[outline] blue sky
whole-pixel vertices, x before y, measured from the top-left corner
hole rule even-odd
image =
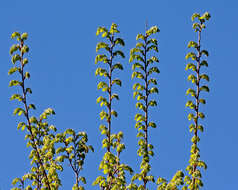
[[[199,146],[201,150],[201,157],[208,165],[208,170],[202,173],[205,185],[204,190],[213,189],[221,190],[228,189],[235,189],[237,185],[237,159],[238,155],[237,146],[237,109],[238,105],[237,98],[238,89],[237,84],[237,50],[238,36],[237,17],[238,3],[234,0],[202,0],[193,2],[188,0],[168,0],[160,1],[154,0],[142,1],[138,0],[124,1],[111,1],[107,0],[95,1],[60,1],[0,0],[0,19],[1,23],[0,36],[0,90],[1,94],[0,105],[1,128],[0,139],[1,148],[0,165],[0,190],[11,189],[11,182],[13,178],[22,176],[29,168],[28,149],[24,140],[24,132],[16,130],[17,122],[23,118],[14,117],[12,113],[17,104],[8,99],[17,89],[10,89],[8,85],[10,78],[6,73],[11,66],[9,51],[10,46],[15,42],[10,39],[12,31],[29,32],[29,38],[27,42],[30,47],[28,70],[31,74],[31,79],[27,84],[33,89],[33,94],[29,99],[38,107],[34,114],[39,115],[45,108],[52,107],[57,113],[50,121],[61,132],[68,128],[73,128],[78,131],[87,131],[89,138],[89,143],[95,147],[95,153],[89,154],[82,175],[86,176],[88,183],[85,189],[99,189],[90,185],[99,174],[98,167],[104,152],[101,147],[102,138],[98,128],[100,123],[99,118],[100,107],[96,103],[96,98],[101,94],[96,87],[98,80],[93,74],[96,68],[94,64],[96,43],[101,39],[95,36],[97,27],[102,26],[110,27],[112,22],[117,23],[126,44],[124,51],[126,59],[122,62],[125,70],[118,75],[122,80],[123,84],[118,92],[121,98],[116,107],[119,117],[113,121],[113,132],[123,130],[126,148],[122,155],[122,160],[132,166],[134,170],[138,171],[136,130],[134,126],[135,102],[132,98],[131,66],[128,62],[129,58],[129,50],[135,46],[137,34],[144,32],[145,23],[147,19],[149,26],[157,25],[161,31],[158,36],[159,46],[159,68],[161,72],[158,78],[160,92],[158,96],[158,107],[151,111],[151,117],[157,122],[159,127],[151,131],[151,140],[155,148],[155,155],[152,161],[153,168],[152,172],[155,177],[161,176],[170,179],[175,172],[180,169],[184,171],[188,163],[190,147],[190,139],[191,135],[188,131],[189,122],[187,118],[188,110],[184,107],[187,99],[185,94],[186,90],[190,85],[186,78],[188,74],[185,70],[185,56],[188,51],[187,44],[190,40],[195,40],[196,36],[192,29],[191,15],[195,12],[202,13],[208,10],[212,16],[203,34],[202,41],[203,48],[208,50],[210,54],[208,61],[209,65],[207,72],[211,79],[209,86],[212,92],[204,95],[208,103],[202,108],[207,116],[204,122],[206,131],[201,135]],[[71,189],[73,182],[73,177],[69,169],[65,169],[62,175],[63,189]]]

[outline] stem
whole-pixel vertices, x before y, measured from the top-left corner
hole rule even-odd
[[[200,90],[199,92],[200,84],[200,77],[199,79],[200,71],[200,60],[201,56],[200,47],[201,43],[200,45],[201,39],[201,29],[202,31],[201,27],[198,33],[198,42],[197,53],[198,51],[197,56],[197,61],[196,59],[197,63],[196,76],[197,81],[196,82],[197,89],[196,87],[196,97],[195,95],[196,101],[196,105],[195,110],[196,114],[195,127],[194,134],[197,139],[198,135],[198,126],[199,110],[199,98]],[[193,188],[192,186],[193,189],[191,190],[195,189],[195,182],[196,178],[194,176],[192,179]],[[193,166],[193,172],[192,170],[193,174],[196,170],[197,166],[196,162]],[[196,140],[194,144],[197,146],[197,142]]]
[[[118,152],[117,151],[117,156],[118,160],[116,161],[116,165],[112,174],[110,175],[113,176],[117,174],[118,178],[119,176],[118,172],[119,170],[119,163],[120,165],[119,160],[120,153]],[[113,179],[111,179],[109,183],[108,190],[112,189],[111,188],[111,184],[112,186]],[[120,145],[120,140],[118,142]]]
[[[144,53],[145,67],[145,88],[146,92],[145,101],[145,128],[144,133],[145,131],[145,141],[146,147],[145,152],[146,158],[148,155],[148,86],[147,65],[148,67],[147,62],[147,36],[145,33],[145,49]],[[144,185],[144,189],[146,189],[147,180],[143,179]],[[144,177],[146,177],[147,174],[146,173]]]
[[[112,95],[112,67],[113,53],[114,41],[114,37],[112,34],[112,37],[110,39],[111,45],[110,50],[110,54],[109,71],[109,87],[108,91],[109,95],[109,100],[108,111],[109,117],[107,123],[108,121],[108,141],[109,145],[107,147],[107,152],[111,152],[111,137],[110,139],[111,133],[111,113],[112,101],[112,97],[111,99]],[[112,173],[110,172],[109,171],[108,177],[112,177]]]
[[[75,179],[76,183],[76,186],[79,187],[79,178],[78,180],[80,169],[77,164],[76,159],[78,158],[74,158],[73,162],[72,159],[69,159],[70,157],[70,155],[66,150],[69,162],[72,169],[75,174],[76,180]],[[74,149],[74,155],[78,155],[76,153],[77,144],[76,146],[76,137],[74,133],[73,137]],[[68,144],[65,142],[64,142],[66,147],[68,147]]]
[[[25,114],[28,124],[27,128],[29,131],[31,136],[32,146],[35,150],[36,152],[37,158],[41,167],[43,168],[43,175],[46,179],[46,183],[49,190],[51,190],[49,181],[43,164],[41,159],[39,151],[37,146],[37,142],[36,142],[32,132],[30,119],[29,118],[29,112],[26,99],[26,93],[27,93],[25,89],[24,81],[25,81],[24,73],[23,56],[23,52],[21,52],[21,71],[20,71],[22,82],[23,100],[22,100],[25,107]],[[24,43],[22,39],[21,41],[20,46],[20,52],[23,47]]]
[[[41,186],[41,180],[40,176],[41,178],[39,171],[39,167],[40,169],[39,163],[36,163],[38,171],[36,171],[37,175],[37,180],[36,178],[37,182],[37,190],[40,190]]]
[[[110,50],[110,55],[109,70],[109,91],[108,89],[109,97],[109,103],[108,110],[109,114],[108,123],[108,138],[109,146],[107,147],[107,151],[110,152],[111,145],[111,141],[110,137],[111,133],[111,106],[112,102],[111,98],[112,84],[112,67],[113,51],[113,35],[112,38],[110,38],[111,45]]]

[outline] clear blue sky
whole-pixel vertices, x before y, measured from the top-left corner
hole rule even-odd
[[[89,136],[89,142],[95,147],[95,153],[89,154],[82,175],[86,176],[88,183],[85,189],[99,189],[91,186],[94,179],[101,173],[97,170],[103,154],[101,146],[102,137],[98,128],[100,123],[99,118],[100,106],[95,104],[97,96],[101,94],[96,88],[97,79],[94,75],[95,68],[94,59],[96,54],[95,47],[99,39],[95,35],[97,27],[102,26],[109,27],[113,21],[117,23],[126,44],[124,50],[126,57],[123,63],[125,70],[118,75],[122,79],[123,85],[119,92],[121,99],[116,107],[120,116],[113,121],[114,132],[121,130],[125,133],[126,149],[122,155],[122,159],[137,171],[137,152],[136,130],[134,126],[135,102],[132,98],[131,66],[128,62],[129,51],[136,43],[135,38],[138,33],[144,32],[145,21],[148,20],[149,26],[157,25],[161,31],[158,36],[159,44],[159,66],[161,73],[158,78],[160,92],[158,98],[158,108],[153,109],[151,117],[157,122],[159,127],[151,131],[151,141],[155,147],[155,156],[152,161],[154,177],[160,176],[170,179],[177,169],[185,170],[189,157],[191,135],[188,131],[189,122],[187,118],[188,111],[185,107],[185,103],[188,98],[185,93],[189,85],[186,79],[188,74],[185,70],[185,56],[188,51],[187,46],[188,41],[197,39],[192,29],[191,15],[195,12],[203,13],[208,10],[212,16],[207,28],[203,34],[202,43],[210,54],[208,72],[211,79],[209,85],[211,92],[204,96],[208,102],[203,109],[207,116],[205,123],[205,130],[200,139],[201,157],[208,163],[208,170],[203,173],[205,186],[203,190],[215,190],[236,189],[238,184],[237,179],[238,164],[237,137],[238,130],[237,123],[237,95],[238,91],[237,82],[237,52],[238,36],[237,17],[238,4],[237,0],[202,0],[198,1],[184,0],[166,0],[162,1],[154,0],[142,1],[138,0],[102,1],[79,1],[75,0],[61,1],[1,0],[0,5],[0,19],[1,23],[0,36],[0,90],[1,94],[0,103],[1,130],[0,137],[1,150],[0,163],[0,190],[6,190],[11,188],[11,182],[13,178],[22,176],[29,168],[28,149],[24,140],[24,132],[17,130],[16,126],[20,118],[12,115],[13,109],[18,105],[8,99],[15,90],[8,87],[10,77],[6,74],[11,65],[9,51],[10,46],[15,42],[9,38],[13,31],[29,32],[28,44],[30,48],[28,69],[32,77],[28,84],[34,92],[30,99],[37,107],[35,114],[40,114],[44,109],[51,107],[55,109],[56,115],[50,120],[61,132],[68,128],[87,132]],[[73,176],[67,168],[62,175],[63,189],[71,189]]]

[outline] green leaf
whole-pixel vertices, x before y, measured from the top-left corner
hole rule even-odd
[[[155,100],[151,100],[150,102],[149,100],[148,106],[153,106],[151,107],[157,106],[157,102]]]
[[[109,104],[106,98],[105,98],[101,96],[99,98],[98,96],[97,103],[100,103],[101,102],[100,106],[102,107],[104,105],[108,107],[109,105]]]
[[[191,140],[192,143],[196,143],[200,141],[199,137],[197,136],[193,136]]]
[[[28,63],[28,59],[26,58],[24,58],[23,61],[23,65],[26,65]]]
[[[203,54],[207,56],[208,58],[209,54],[207,50],[202,50],[201,53],[202,56]]]
[[[121,84],[122,84],[120,79],[114,79],[113,81],[112,79],[112,84],[118,84],[116,85],[121,86]]]
[[[137,43],[136,44],[136,48],[140,49],[141,47],[145,48],[145,45],[143,43],[139,42]],[[142,51],[142,50],[141,49],[141,51]]]
[[[195,128],[195,125],[194,124],[190,124],[189,128],[190,130],[188,131],[192,132]]]
[[[197,78],[192,74],[191,73],[188,77],[188,80],[192,82],[192,83],[196,83],[197,82]]]
[[[25,115],[25,111],[21,108],[16,108],[13,113],[14,115],[18,114],[19,116],[22,115],[23,112]]]
[[[60,162],[64,162],[65,156],[61,155],[57,157],[56,160],[56,161]],[[57,150],[58,150],[58,149],[57,148]]]
[[[107,130],[108,130],[106,126],[104,125],[100,125],[99,128],[100,131]]]
[[[28,36],[28,34],[27,33],[23,33],[21,36],[22,41],[23,40],[27,40]]]
[[[19,49],[19,45],[15,45],[15,44],[11,46],[10,50],[9,54],[10,52],[10,56],[11,55],[16,51]]]
[[[209,90],[208,86],[205,86],[205,85],[201,87],[200,86],[199,91],[202,91],[209,92]]]
[[[155,85],[157,85],[157,82],[155,78],[151,78],[150,80],[149,78],[148,85],[152,83]]]
[[[135,92],[133,92],[133,98],[134,98],[140,94],[142,94],[137,91]]]
[[[19,182],[21,182],[21,179],[19,178],[15,178],[12,182],[13,185],[15,185]]]
[[[21,60],[21,58],[19,54],[16,54],[12,56],[12,60],[11,60],[14,65],[16,62]]]
[[[114,94],[116,93],[112,94],[111,99],[115,99],[119,100],[119,98],[118,94]]]
[[[153,38],[152,38],[147,41],[147,45],[151,44],[151,43],[157,46],[158,44],[157,40]]]
[[[27,79],[31,78],[30,77],[30,73],[29,72],[25,72],[24,78],[25,77]]]
[[[208,67],[208,64],[206,60],[203,60],[200,64],[200,66],[204,66]]]
[[[81,180],[83,184],[86,184],[86,180],[84,176],[83,178],[82,175],[79,179],[80,182]]]
[[[96,34],[96,35],[100,35],[98,34],[103,33],[102,35],[104,35],[104,33],[108,33],[108,30],[104,27],[98,27]]]
[[[34,104],[29,104],[28,109],[34,109],[35,111],[36,108]]]
[[[146,35],[149,36],[152,34],[154,34],[160,32],[160,31],[157,26],[153,26],[148,30],[146,31]]]
[[[200,18],[200,14],[196,13],[194,13],[191,18],[192,21],[196,20],[194,19],[196,18]]]
[[[123,58],[125,58],[125,56],[123,52],[119,50],[118,50],[114,52],[113,53],[113,57],[120,56]]]
[[[134,119],[138,122],[145,121],[145,116],[144,116],[141,114],[136,114]]]
[[[136,54],[134,53],[138,53],[138,52],[142,54],[143,55],[144,55],[144,51],[139,48],[135,47],[137,48],[132,48],[130,51],[130,56],[134,55],[138,55]]]
[[[153,128],[156,128],[156,124],[153,122],[149,122],[149,124],[148,125]]]
[[[211,15],[207,12],[205,12],[199,19],[209,20],[211,17]]]
[[[108,119],[108,115],[104,110],[100,112],[100,119],[103,120],[104,118]]]
[[[144,79],[144,77],[142,73],[135,71],[132,73],[132,79],[136,77],[136,78],[143,79]]]
[[[140,61],[144,63],[145,63],[144,59],[139,55],[135,54],[131,54],[130,57],[129,62],[131,62],[135,60]]]
[[[99,42],[96,46],[96,52],[100,51],[99,50],[104,48],[105,49],[108,51],[110,51],[109,45],[103,42]]]
[[[106,69],[100,68],[100,67],[96,69],[95,73],[96,77],[98,75],[108,77],[109,75]]]
[[[148,65],[155,62],[159,62],[158,58],[155,56],[153,56],[147,60],[147,63]]]
[[[151,50],[153,50],[157,52],[158,52],[158,48],[157,45],[153,45],[149,46],[146,50],[147,52]]]
[[[206,104],[206,100],[204,99],[199,99],[199,102],[203,104]]]
[[[124,40],[120,38],[115,38],[117,39],[113,42],[116,44],[118,44],[122,46],[125,46]]]
[[[138,95],[137,98],[138,102],[140,100],[144,100],[145,102],[146,97],[142,95]]]
[[[119,30],[117,30],[117,24],[113,23],[112,24],[110,28],[110,32],[109,30],[110,34],[119,33]]]
[[[142,39],[143,40],[146,38],[141,34],[139,34],[136,36],[136,40]]]
[[[22,54],[27,53],[29,52],[29,47],[26,45],[24,45],[21,49],[21,53],[24,53]]]
[[[194,109],[196,107],[195,104],[194,105],[192,101],[187,101],[186,105],[184,106],[189,107],[192,109]]]
[[[137,62],[132,65],[132,70],[136,70],[134,69],[138,68],[142,70],[144,70],[144,67],[141,65],[143,64],[141,64]]]
[[[191,40],[188,44],[188,48],[194,47],[195,48],[199,47],[198,46],[198,44],[196,42],[192,41]]]
[[[44,110],[44,114],[45,113],[48,115],[55,115],[55,111],[51,108],[48,108]]]
[[[118,115],[116,111],[114,110],[112,110],[111,113],[113,116],[117,117]]]
[[[18,131],[20,129],[24,130],[26,126],[27,125],[23,122],[20,122],[17,127]]]
[[[190,113],[188,115],[188,120],[192,120],[194,118],[194,114]]]
[[[196,66],[192,63],[188,63],[186,66],[185,70],[192,69],[190,70],[196,71]]]
[[[148,72],[148,76],[149,75],[153,73],[158,73],[159,75],[160,72],[158,68],[156,67],[151,67]]]
[[[135,83],[133,86],[133,90],[136,90],[141,91],[139,90],[143,91],[145,88],[145,86],[144,86],[139,83]]]
[[[185,57],[185,59],[187,59],[191,58],[192,60],[196,60],[196,54],[192,52],[189,52]]]
[[[159,92],[157,87],[151,87],[153,88],[149,89],[149,94],[156,93],[158,93]]]
[[[206,118],[205,117],[204,113],[200,112],[199,111],[198,116],[202,119]]]
[[[109,63],[109,60],[106,55],[102,54],[100,54],[96,56],[95,60],[95,64],[97,64],[99,62]]]
[[[17,37],[20,38],[20,33],[18,32],[14,32],[13,34],[12,32],[11,38],[13,39]]]
[[[140,109],[144,111],[146,110],[145,106],[140,102],[137,102],[136,104],[136,108]]]
[[[156,183],[158,184],[165,183],[168,181],[163,178],[160,177],[158,178]]]
[[[154,152],[152,151],[148,151],[148,154],[152,156],[154,156]],[[148,175],[147,178],[148,180]],[[151,179],[150,181],[152,181]]]
[[[194,90],[190,88],[186,91],[186,95],[190,95],[189,94],[192,96],[196,96],[196,94],[195,90]]]
[[[11,75],[17,71],[19,71],[20,68],[16,67],[12,67],[8,72],[8,75]]]
[[[202,125],[198,125],[198,131],[199,129],[202,133],[204,130],[204,129]]]
[[[26,88],[26,92],[30,93],[31,94],[32,94],[32,90],[30,88]]]
[[[199,23],[194,23],[192,27],[193,27],[193,30],[194,28],[196,32],[200,30],[201,26]]]
[[[38,124],[38,121],[36,117],[32,116],[29,120],[31,124],[34,123],[34,124]]]
[[[21,82],[20,82],[16,80],[11,80],[9,84],[9,87],[20,85],[21,85]]]
[[[209,76],[205,74],[203,74],[199,76],[201,80],[202,79],[203,79],[209,82]]]
[[[123,66],[119,63],[115,63],[117,64],[112,65],[112,71],[115,69],[123,70]]]
[[[109,87],[108,86],[105,82],[99,82],[97,86],[98,89],[102,89],[102,91],[108,91]]]
[[[15,99],[19,101],[22,101],[23,99],[23,97],[19,94],[13,94],[10,99],[10,100],[14,100]]]

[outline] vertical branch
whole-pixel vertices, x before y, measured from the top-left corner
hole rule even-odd
[[[37,158],[39,162],[40,167],[42,168],[44,178],[46,179],[46,183],[49,190],[51,190],[50,185],[46,171],[42,161],[42,159],[39,152],[39,148],[37,146],[37,141],[36,143],[35,138],[32,131],[32,128],[29,115],[29,110],[27,104],[26,93],[27,93],[25,89],[25,81],[24,70],[23,57],[23,53],[22,49],[25,41],[21,40],[20,49],[19,49],[21,53],[21,59],[20,57],[21,65],[21,70],[20,70],[22,82],[22,88],[23,98],[23,102],[25,109],[25,115],[28,123],[27,128],[29,130],[31,137],[31,139],[33,147],[36,151]]]
[[[205,116],[204,113],[200,112],[199,109],[200,103],[206,104],[205,99],[200,98],[200,92],[203,91],[209,92],[209,88],[205,85],[201,85],[201,79],[206,79],[204,80],[209,81],[209,77],[205,74],[201,74],[201,66],[208,66],[207,61],[201,59],[203,54],[208,56],[208,52],[205,50],[201,50],[201,35],[202,31],[205,27],[205,21],[210,19],[210,14],[206,12],[201,16],[197,13],[193,14],[192,21],[193,21],[197,18],[199,22],[195,22],[193,25],[193,28],[198,35],[198,42],[190,41],[187,48],[195,48],[196,53],[190,52],[186,55],[186,59],[191,59],[196,63],[188,63],[186,66],[186,70],[190,69],[195,72],[195,75],[191,73],[188,77],[188,80],[195,84],[195,89],[189,88],[186,93],[190,95],[195,98],[195,103],[190,100],[185,105],[195,112],[195,116],[193,113],[189,113],[188,118],[189,120],[193,120],[193,124],[190,125],[190,132],[193,132],[193,136],[191,140],[192,141],[191,154],[189,162],[189,166],[186,168],[191,176],[186,176],[184,179],[190,190],[197,190],[204,185],[201,180],[201,173],[198,167],[203,167],[205,170],[207,167],[206,163],[200,159],[200,151],[198,147],[198,143],[200,140],[198,133],[199,129],[203,133],[203,126],[199,124],[199,118],[204,120]]]
[[[145,155],[147,158],[148,154],[148,98],[149,94],[148,89],[148,75],[147,66],[148,68],[147,61],[147,40],[148,36],[145,32],[144,45],[145,43],[144,52],[144,60],[145,66],[144,64],[145,70],[145,131],[144,129],[145,135]],[[146,173],[143,179],[144,185],[144,189],[146,189],[147,180],[145,179],[146,175]],[[146,27],[147,29],[147,24]],[[149,163],[149,160],[148,161]]]
[[[123,52],[119,50],[115,50],[115,46],[118,45],[125,46],[123,39],[119,38],[115,36],[119,31],[116,24],[112,23],[110,30],[109,30],[104,27],[99,27],[96,33],[96,35],[102,34],[102,37],[106,39],[106,42],[99,42],[96,47],[96,53],[101,49],[105,50],[105,54],[98,54],[95,60],[95,64],[102,62],[106,64],[106,68],[100,67],[96,69],[95,75],[99,75],[105,77],[107,81],[106,82],[102,81],[97,85],[98,89],[102,89],[103,92],[107,92],[108,97],[104,97],[102,96],[98,97],[97,101],[101,106],[105,106],[107,108],[107,112],[102,110],[100,114],[100,120],[106,120],[107,125],[100,125],[101,134],[106,136],[102,143],[104,148],[106,148],[106,152],[101,163],[100,164],[99,168],[104,171],[104,174],[106,174],[106,177],[100,176],[94,181],[93,185],[99,184],[101,189],[109,190],[113,188],[121,188],[125,186],[124,179],[119,181],[118,171],[118,167],[121,167],[119,160],[119,155],[114,153],[113,149],[117,148],[117,152],[121,152],[124,147],[118,148],[121,144],[117,142],[118,135],[112,133],[112,116],[117,117],[117,112],[112,109],[112,105],[113,99],[119,100],[118,94],[112,92],[112,88],[114,84],[121,86],[121,80],[113,77],[113,71],[116,69],[123,70],[121,63],[115,63],[115,59],[118,55],[122,58],[125,57]],[[130,167],[124,167],[123,170],[129,170],[130,172]]]
[[[27,33],[23,33],[21,36],[18,32],[14,32],[11,37],[13,38],[17,38],[19,42],[19,44],[11,46],[10,53],[11,55],[15,52],[19,50],[20,54],[21,55],[17,54],[13,55],[12,60],[13,64],[14,64],[18,61],[20,61],[20,67],[14,67],[9,70],[9,74],[13,74],[15,71],[19,71],[19,72],[21,76],[21,81],[13,80],[10,82],[9,86],[13,86],[17,85],[21,86],[23,95],[21,96],[17,94],[13,95],[11,99],[18,99],[22,102],[24,106],[24,110],[20,108],[15,109],[14,114],[16,114],[20,115],[23,113],[26,118],[27,122],[26,126],[28,130],[30,133],[30,139],[32,146],[36,153],[37,162],[42,170],[46,183],[48,190],[52,190],[51,189],[48,177],[41,157],[37,143],[36,136],[33,132],[32,130],[32,126],[29,115],[29,110],[30,106],[34,109],[36,108],[33,104],[28,106],[26,96],[27,92],[31,92],[31,90],[25,88],[25,80],[26,78],[30,78],[30,74],[27,72],[24,73],[24,66],[28,63],[27,59],[24,59],[24,54],[28,52],[29,50],[28,46],[24,45],[24,41],[26,40],[28,36]]]
[[[197,140],[198,138],[198,126],[199,110],[199,99],[200,89],[199,91],[200,85],[200,80],[199,76],[200,72],[200,61],[201,55],[200,48],[201,32],[201,27],[198,32],[198,45],[196,49],[197,49],[197,56],[196,63],[197,61],[196,76],[196,96],[195,94],[196,104],[195,109],[196,115],[195,124],[194,135]],[[192,173],[195,173],[197,166],[197,164],[194,164]],[[193,176],[192,180],[192,184],[195,184],[195,176]],[[194,146],[197,146],[197,141],[195,141],[194,144]],[[197,151],[196,151],[195,154],[199,152]]]
[[[111,117],[112,101],[112,97],[111,99],[112,93],[112,72],[113,56],[114,39],[113,33],[112,36],[109,38],[110,42],[110,48],[109,53],[110,53],[109,70],[109,85],[108,83],[109,87],[108,91],[109,95],[108,102],[109,102],[108,109],[108,113],[109,115],[107,123],[108,121],[108,138],[109,146],[107,147],[107,151],[110,152],[112,151],[110,151],[111,145],[111,138],[110,140],[111,134]],[[110,172],[109,175],[111,175]]]
[[[69,162],[69,164],[74,173],[75,177],[75,184],[74,184],[72,189],[74,190],[78,190],[84,187],[80,186],[80,182],[86,184],[86,180],[85,177],[79,176],[80,173],[83,168],[84,163],[87,153],[88,155],[89,150],[94,151],[93,147],[91,145],[87,145],[88,137],[87,139],[87,134],[84,132],[80,132],[76,133],[73,129],[66,129],[67,130],[63,133],[59,133],[56,137],[58,141],[64,144],[61,148],[60,146],[56,151],[57,154],[62,153],[64,154],[59,155],[57,158],[58,161],[63,162],[66,158]]]
[[[156,128],[156,123],[149,121],[149,107],[156,106],[158,102],[148,97],[154,93],[158,93],[158,88],[156,87],[157,83],[157,79],[150,77],[154,73],[158,74],[160,71],[156,66],[152,67],[151,64],[155,62],[159,62],[157,57],[155,56],[148,57],[151,50],[158,52],[158,43],[156,39],[150,37],[151,35],[159,32],[159,29],[155,26],[145,31],[145,35],[138,34],[136,38],[137,40],[141,39],[143,43],[139,42],[136,44],[136,48],[131,49],[130,54],[130,58],[129,62],[136,62],[132,65],[132,69],[137,71],[132,72],[132,78],[137,78],[143,80],[143,84],[136,83],[132,86],[135,91],[133,97],[137,97],[138,102],[136,103],[136,107],[141,110],[142,110],[143,114],[139,113],[135,115],[135,119],[137,122],[135,127],[138,129],[138,133],[137,137],[141,138],[138,143],[140,147],[138,151],[138,155],[142,157],[142,161],[140,166],[141,168],[141,172],[133,177],[133,180],[138,179],[143,181],[143,185],[138,187],[141,188],[146,189],[147,183],[150,181],[154,182],[154,177],[148,174],[151,169],[150,162],[150,156],[153,156],[153,145],[149,144],[148,133],[149,127]],[[155,85],[152,87],[149,85]]]

